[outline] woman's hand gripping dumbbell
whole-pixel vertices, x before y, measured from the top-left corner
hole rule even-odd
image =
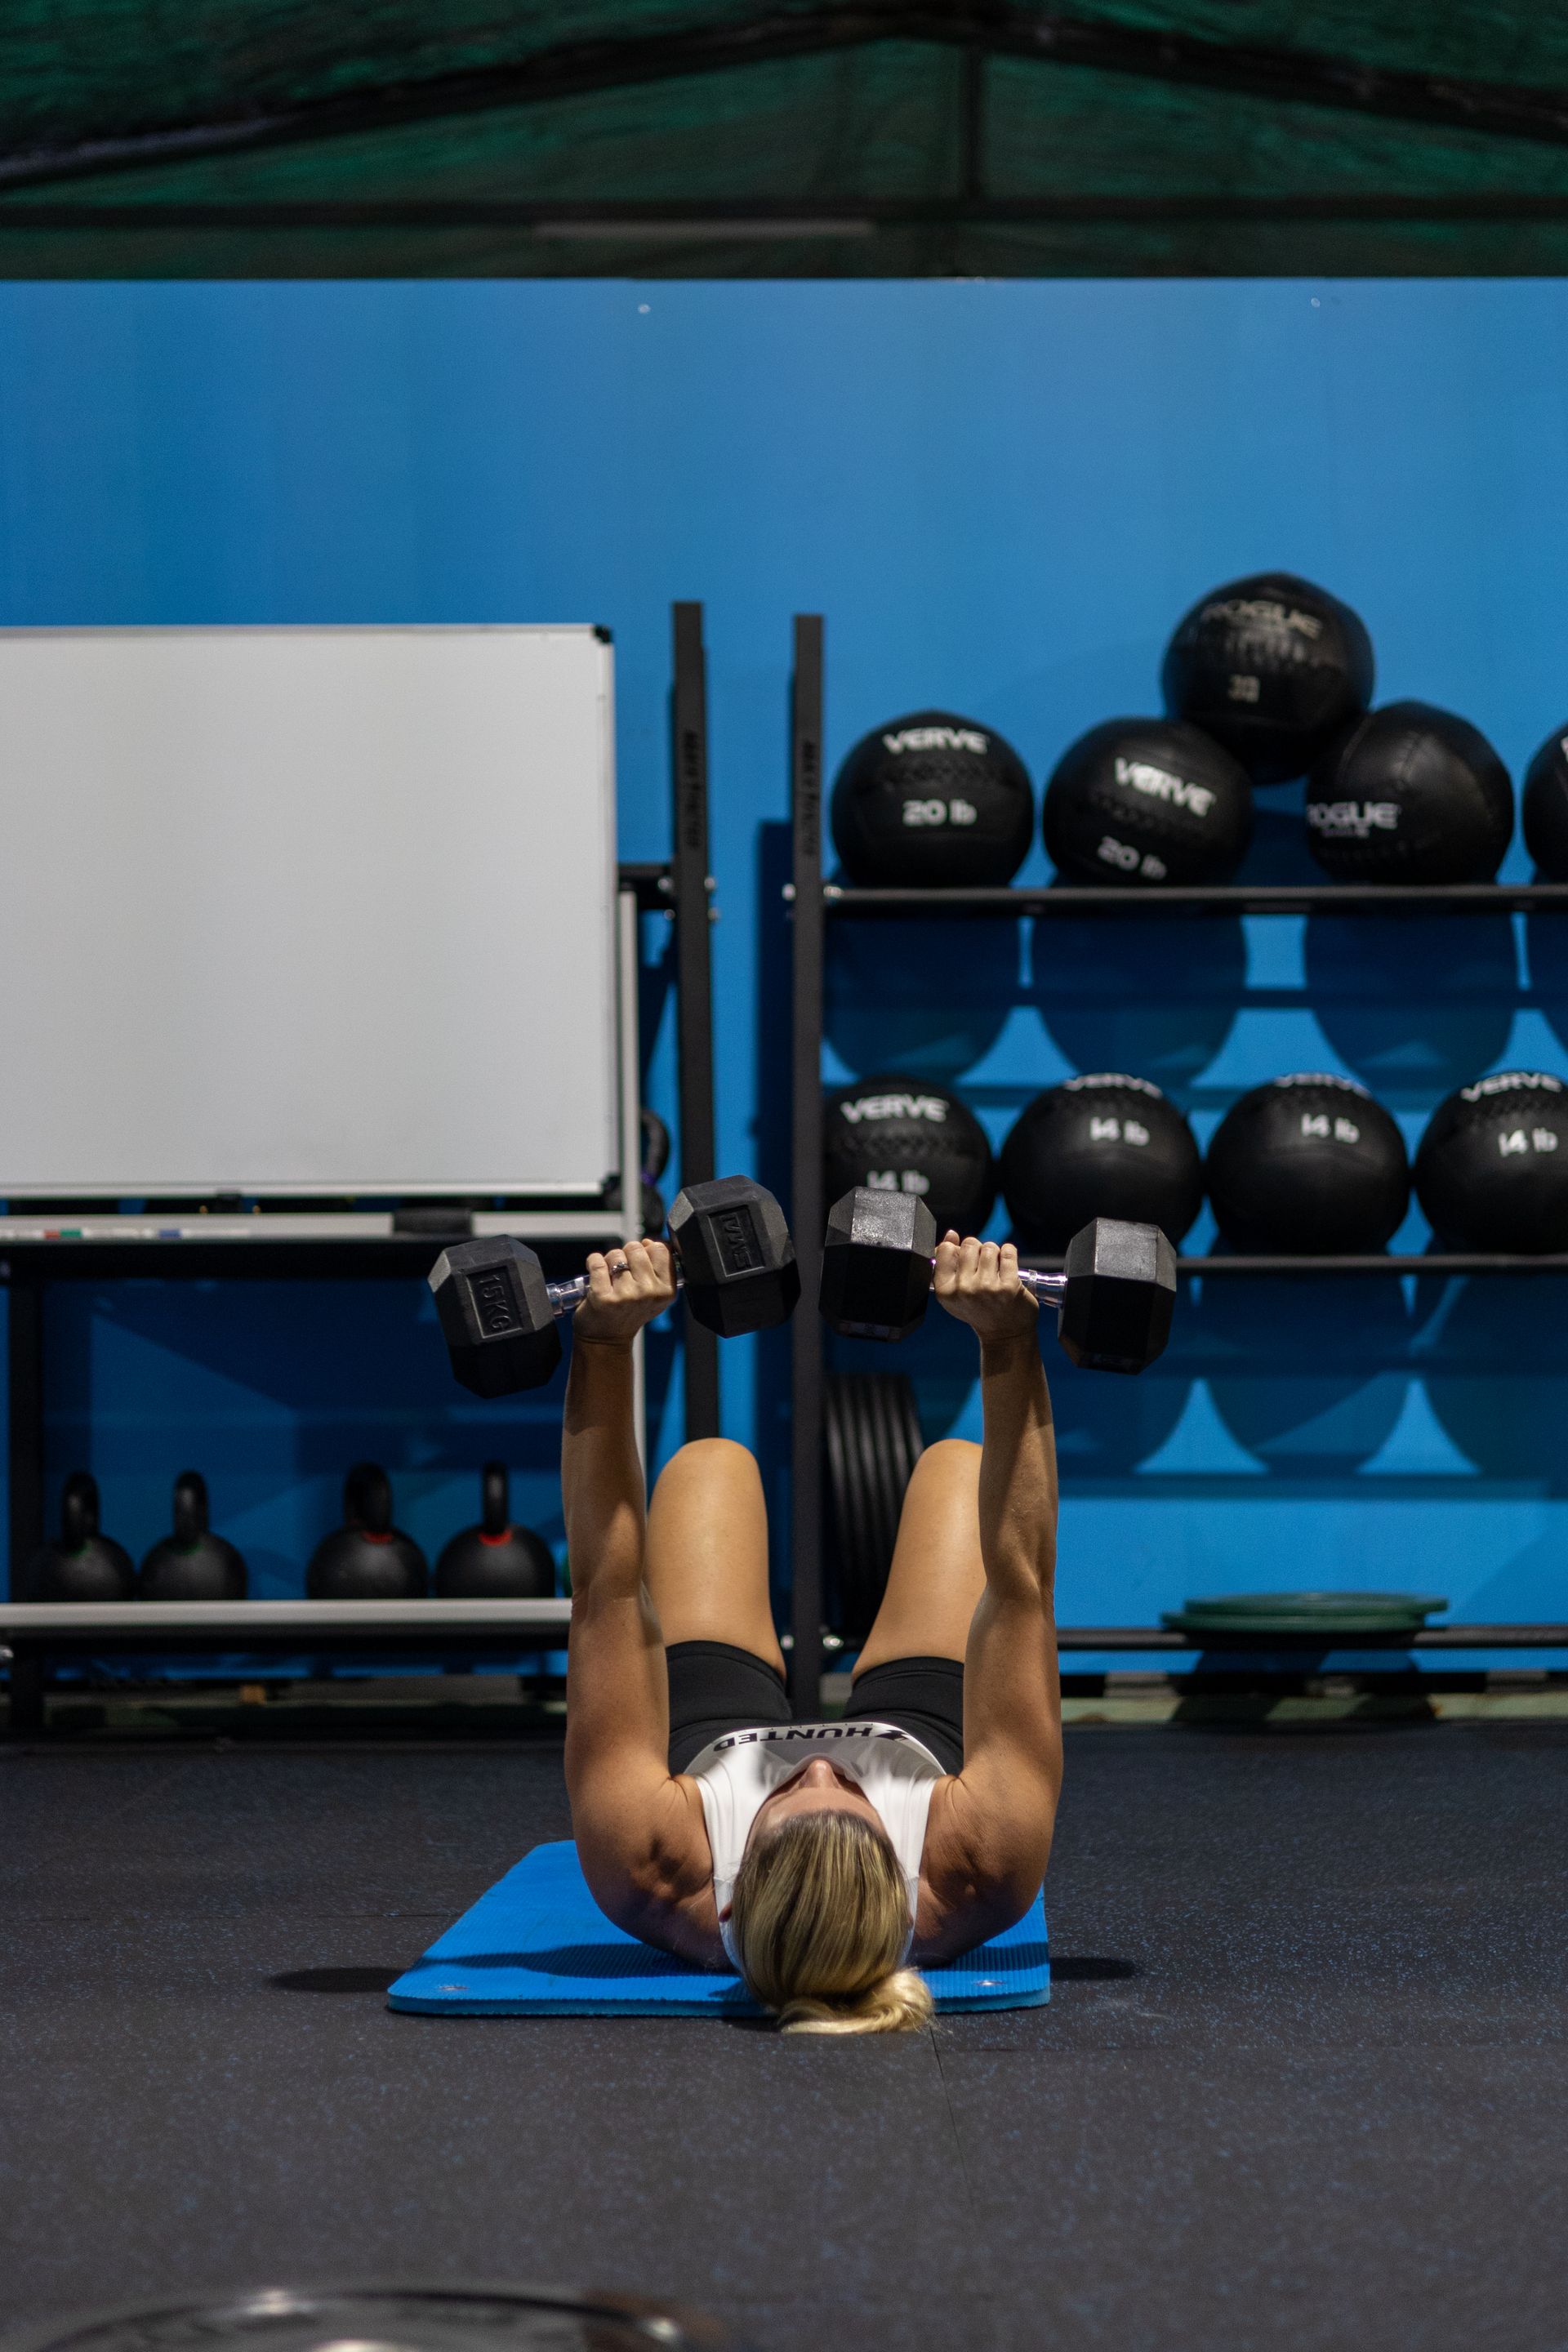
[[[1048,1302],[1059,1312],[1059,1342],[1073,1361],[1086,1368],[1127,1372],[1141,1371],[1162,1353],[1169,1335],[1176,1287],[1175,1251],[1158,1227],[1098,1218],[1072,1237],[1061,1274],[1020,1269],[1009,1244],[1009,1281],[1000,1284],[1001,1252],[994,1264],[985,1254],[997,1245],[943,1243],[940,1259],[935,1222],[919,1197],[859,1187],[833,1204],[825,1238],[819,1306],[830,1326],[845,1335],[898,1341],[921,1322],[935,1276],[943,1304],[979,1328],[979,1318],[957,1303],[968,1296],[990,1320],[1034,1312],[1025,1300]]]
[[[800,1294],[799,1275],[786,1222],[773,1196],[749,1178],[728,1178],[689,1186],[677,1196],[668,1217],[669,1244],[632,1242],[606,1254],[591,1254],[586,1273],[564,1282],[548,1283],[536,1253],[512,1236],[470,1242],[444,1250],[428,1276],[456,1379],[474,1394],[490,1398],[545,1384],[563,1357],[557,1318],[582,1316],[581,1335],[587,1341],[629,1338],[683,1289],[695,1319],[725,1337],[764,1328],[786,1321]]]

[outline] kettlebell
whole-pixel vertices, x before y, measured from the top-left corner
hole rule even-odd
[[[408,1536],[392,1526],[392,1492],[386,1473],[376,1464],[361,1463],[348,1472],[343,1491],[344,1526],[325,1538],[313,1553],[307,1573],[307,1595],[317,1600],[376,1601],[423,1598],[426,1593],[427,1570],[425,1555]]]
[[[181,1473],[174,1486],[172,1533],[154,1545],[144,1557],[140,1571],[139,1598],[150,1601],[213,1601],[243,1600],[247,1596],[247,1581],[245,1559],[232,1544],[209,1531],[207,1489],[200,1473],[190,1470]]]
[[[552,1597],[556,1590],[553,1555],[542,1537],[528,1528],[510,1523],[509,1473],[502,1463],[486,1463],[481,1473],[481,1522],[457,1534],[443,1549],[436,1568],[435,1588],[438,1598],[494,1599]]]
[[[28,1588],[32,1600],[42,1601],[121,1602],[134,1597],[135,1575],[131,1557],[121,1545],[100,1533],[100,1499],[97,1483],[90,1474],[78,1471],[68,1476],[63,1489],[60,1538],[40,1549],[30,1564]]]

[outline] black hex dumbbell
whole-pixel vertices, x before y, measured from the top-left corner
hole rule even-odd
[[[501,1237],[459,1244],[442,1252],[428,1277],[455,1376],[471,1393],[491,1398],[545,1384],[563,1357],[556,1318],[574,1313],[589,1291],[586,1274],[559,1284],[546,1281],[538,1255],[516,1238]],[[689,1311],[701,1324],[725,1337],[758,1330],[786,1321],[800,1294],[799,1275],[786,1222],[773,1196],[749,1178],[728,1178],[690,1185],[678,1195],[668,1216],[668,1237]]]
[[[1168,1340],[1176,1288],[1175,1251],[1158,1227],[1101,1218],[1083,1227],[1068,1244],[1062,1274],[1021,1271],[1021,1279],[1040,1299],[1058,1308],[1060,1343],[1074,1363],[1088,1369],[1137,1373],[1161,1355]],[[826,1220],[820,1292],[821,1312],[833,1328],[847,1336],[894,1340],[904,1339],[923,1318],[932,1280],[937,1229],[931,1213],[917,1196],[859,1187],[836,1202]]]

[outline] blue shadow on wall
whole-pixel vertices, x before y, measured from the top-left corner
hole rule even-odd
[[[396,1520],[434,1560],[447,1539],[479,1517],[479,1465],[495,1457],[510,1466],[513,1517],[539,1531],[564,1559],[558,1469],[564,1369],[543,1390],[489,1403],[455,1385],[423,1281],[368,1281],[59,1284],[47,1295],[46,1423],[53,1513],[66,1470],[90,1463],[101,1485],[105,1529],[138,1556],[168,1529],[172,1483],[181,1468],[198,1467],[208,1480],[215,1524],[246,1552],[254,1598],[299,1596],[310,1551],[340,1522],[343,1474],[357,1460],[378,1460],[393,1477]],[[667,1325],[648,1334],[647,1370],[650,1420],[662,1420],[674,1369],[675,1339]]]
[[[1045,1032],[1069,1070],[1129,1073],[1152,1081],[1185,1108],[1199,1080],[1219,1056],[1233,1029],[1247,982],[1247,953],[1240,918],[1138,915],[1131,911],[1100,920],[1043,916],[1033,924],[1031,997]]]
[[[1568,1318],[1560,1282],[1539,1283],[1528,1277],[1496,1276],[1463,1284],[1423,1280],[1416,1285],[1416,1315],[1420,1328],[1415,1354],[1434,1416],[1459,1453],[1488,1480],[1528,1483],[1532,1491],[1568,1496],[1568,1448],[1564,1445],[1563,1400],[1568,1389]],[[1560,1544],[1557,1557],[1567,1573],[1568,1561]]]
[[[1307,920],[1304,949],[1306,991],[1317,1023],[1341,1063],[1392,1108],[1424,1108],[1491,1067],[1507,1050],[1516,1008],[1516,948],[1512,918],[1505,915],[1439,918],[1395,915],[1383,921],[1322,915]]]
[[[848,1073],[860,1076],[878,1070],[918,1075],[951,1084],[979,1064],[996,1043],[1020,994],[1018,925],[992,920],[946,924],[935,940],[928,922],[878,919],[830,922],[826,936],[824,1022],[826,1043]]]

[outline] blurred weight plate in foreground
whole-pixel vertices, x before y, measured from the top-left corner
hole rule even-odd
[[[275,2288],[140,2302],[23,2330],[0,2339],[0,2352],[741,2352],[731,2337],[707,2318],[635,2299],[588,2291],[478,2284],[468,2287],[374,2284],[356,2287]]]

